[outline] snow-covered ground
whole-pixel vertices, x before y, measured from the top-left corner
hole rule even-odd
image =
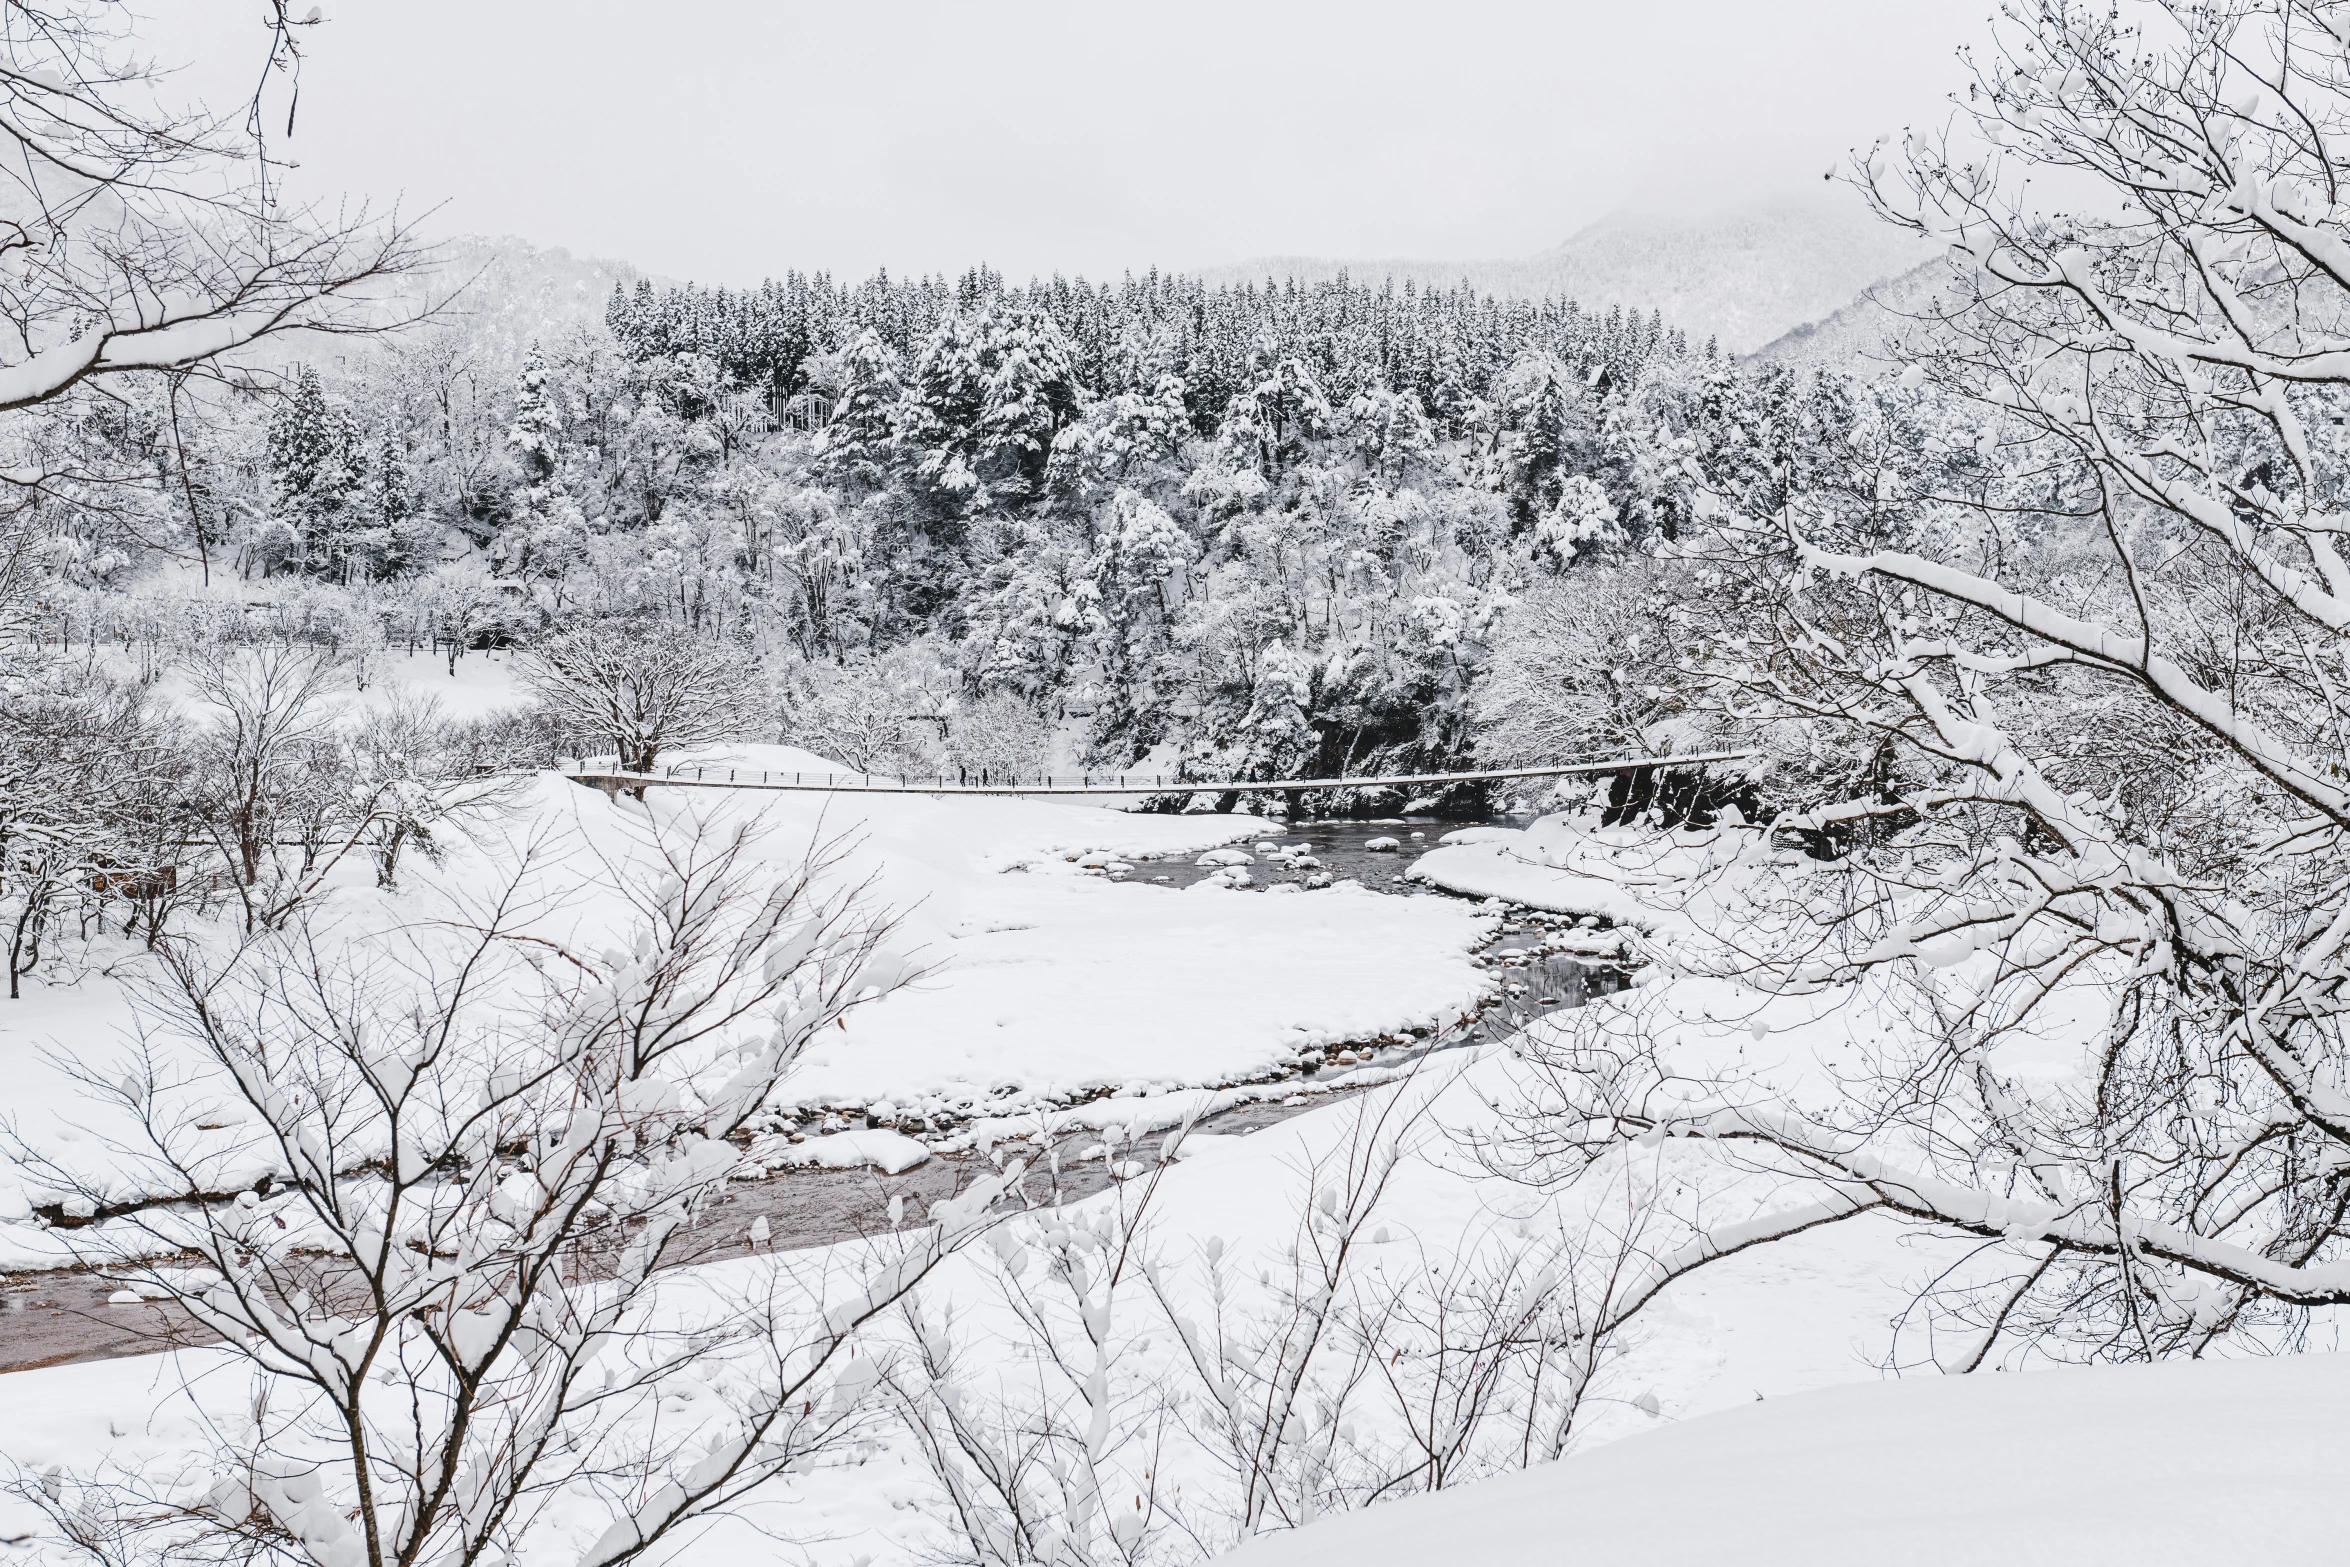
[[[1887,1378],[1885,1366],[1925,1360],[1898,1336],[1914,1291],[1978,1249],[1871,1215],[1727,1257],[1688,1275],[1637,1317],[1593,1387],[1569,1460],[1245,1547],[1243,1563],[1596,1560],[1875,1563],[2326,1561],[2330,1497],[2350,1443],[2330,1413],[2350,1389],[2350,1361],[2322,1355],[2117,1372]],[[1111,884],[1075,862],[1091,853],[1189,853],[1266,827],[1206,818],[1132,818],[1039,803],[782,796],[756,804],[786,846],[852,823],[862,840],[848,867],[909,913],[906,939],[945,961],[925,986],[873,1008],[809,1062],[790,1092],[999,1108],[1017,1097],[1118,1085],[1128,1092],[1083,1108],[1093,1125],[1164,1124],[1189,1085],[1231,1080],[1314,1039],[1432,1020],[1469,1003],[1483,979],[1464,957],[1493,916],[1467,903],[1336,891],[1291,897]],[[1194,1136],[1151,1198],[1148,1239],[1173,1309],[1244,1311],[1261,1302],[1342,1165],[1371,1149],[1406,1153],[1363,1236],[1366,1278],[1402,1281],[1555,1236],[1603,1248],[1627,1229],[1627,1196],[1668,1193],[1718,1225],[1802,1204],[1811,1193],[1699,1141],[1614,1153],[1600,1180],[1557,1196],[1496,1176],[1480,1149],[1529,1094],[1528,1064],[1500,1045],[1430,1057],[1415,1076],[1244,1136]],[[1895,1003],[1869,986],[1773,997],[1703,971],[1708,935],[1768,889],[1717,874],[1735,841],[1607,835],[1555,820],[1523,836],[1477,828],[1419,861],[1429,879],[1571,912],[1604,913],[1637,931],[1654,961],[1634,989],[1595,1001],[1574,1026],[1639,1029],[1711,1071],[1744,1073],[1804,1101],[1903,1022]],[[201,1454],[252,1405],[249,1373],[216,1350],[18,1373],[0,1380],[0,1452],[24,1464],[169,1466]],[[664,1558],[897,1565],[947,1551],[935,1489],[907,1441],[884,1430],[833,1466],[779,1480]],[[557,927],[611,919],[579,864],[628,864],[635,808],[543,779],[523,820],[562,821],[582,849],[548,885]],[[980,1385],[1026,1378],[1000,1252],[978,1247],[951,1260],[924,1288],[924,1307],[999,1352]],[[867,1243],[796,1257],[751,1256],[677,1275],[660,1311],[688,1318],[732,1293],[763,1297],[771,1273],[844,1274]],[[1132,1298],[1108,1322],[1122,1397],[1184,1384],[1175,1336]],[[1222,1472],[1186,1424],[1152,1456],[1160,1481],[1212,1497]],[[603,1526],[586,1500],[562,1503],[519,1567],[564,1561]],[[1135,1200],[1132,1185],[1060,1214],[1009,1222],[1027,1243]],[[657,813],[716,809],[700,797],[654,793]],[[0,1537],[37,1526],[19,1504],[0,1504]],[[1231,1258],[1229,1295],[1204,1282],[1204,1258]],[[789,767],[789,753],[751,750],[736,765]]]
[[[1407,876],[1462,895],[1496,899],[1562,913],[1597,915],[1644,932],[1680,937],[1753,916],[1737,897],[1745,882],[1707,874],[1745,847],[1735,835],[1692,832],[1660,834],[1634,827],[1599,828],[1585,817],[1563,813],[1542,818],[1524,829],[1484,825],[1448,832],[1436,847],[1410,863]]]
[[[1490,1105],[1508,1100],[1517,1068],[1504,1049],[1433,1058],[1417,1077],[1243,1136],[1195,1137],[1152,1199],[1151,1228],[1170,1288],[1189,1310],[1208,1310],[1202,1259],[1212,1248],[1230,1259],[1241,1296],[1254,1295],[1247,1276],[1294,1241],[1312,1193],[1350,1153],[1398,1139],[1413,1147],[1379,1205],[1368,1267],[1408,1274],[1474,1246],[1508,1246],[1529,1227],[1588,1221],[1611,1200],[1602,1194],[1557,1205],[1488,1174],[1457,1134],[1491,1127]],[[1649,1315],[1592,1400],[1587,1441],[1598,1443],[1697,1415],[1829,1384],[1875,1380],[1890,1318],[1925,1272],[1952,1260],[1945,1251],[1903,1249],[1892,1226],[1862,1222],[1719,1263]],[[100,1454],[165,1473],[197,1454],[253,1405],[247,1372],[222,1351],[194,1351],[13,1374],[0,1382],[14,1416],[0,1436],[0,1452],[24,1465],[86,1465]],[[927,1482],[902,1441],[886,1437],[848,1463],[773,1483],[740,1516],[721,1520],[668,1560],[777,1560],[777,1536],[793,1539],[821,1567],[933,1560],[942,1541]],[[954,1259],[924,1290],[925,1307],[982,1340],[1012,1333],[996,1254],[982,1247]],[[692,1270],[671,1292],[663,1314],[688,1318],[729,1294],[765,1299],[771,1270],[841,1274],[859,1246],[789,1258],[756,1257]],[[1113,1326],[1126,1342],[1117,1387],[1179,1386],[1176,1344],[1130,1296]],[[598,1532],[601,1515],[586,1507],[554,1519],[532,1564],[559,1561]],[[1162,1472],[1206,1494],[1218,1479],[1214,1460],[1179,1443],[1156,1458]],[[1641,1175],[1697,1168],[1707,1151],[1668,1146]],[[0,1536],[36,1527],[22,1504],[0,1503]],[[1766,1208],[1779,1199],[1767,1189],[1744,1189],[1726,1199]],[[1105,1193],[1062,1218],[1098,1214],[1121,1199]],[[1400,1118],[1397,1105],[1428,1105],[1422,1120]],[[1032,1241],[1048,1219],[1013,1222]],[[1010,1363],[999,1373],[1016,1383],[1023,1372]]]
[[[623,889],[652,879],[648,810],[672,832],[755,821],[776,876],[790,873],[814,842],[839,845],[833,885],[868,884],[871,901],[902,916],[896,944],[929,972],[913,986],[861,1012],[807,1057],[783,1091],[807,1106],[891,1104],[902,1112],[1002,1116],[1107,1091],[1135,1094],[1226,1084],[1294,1065],[1301,1048],[1451,1021],[1473,1005],[1491,981],[1467,960],[1494,916],[1453,900],[1385,897],[1349,885],[1291,897],[1109,880],[1079,859],[1184,856],[1279,830],[1254,816],[1136,816],[1076,805],[1003,799],[652,790],[644,807],[545,775],[522,782],[502,810],[453,836],[438,864],[411,854],[396,893],[379,892],[355,857],[321,911],[321,929],[362,957],[388,952],[437,920],[457,918],[531,858],[523,883],[537,933],[597,952],[622,936],[633,913]],[[74,1079],[63,1058],[78,1055],[113,1077],[136,1019],[124,980],[142,967],[135,953],[108,950],[113,968],[52,976],[0,1011],[0,1066],[12,1087],[4,1112],[27,1139],[79,1170],[103,1170],[124,1127]],[[49,1195],[0,1162],[0,1268],[35,1266],[58,1253],[30,1215]],[[784,747],[741,747],[697,754],[709,765],[829,772],[834,764]],[[229,1153],[240,1133],[234,1115],[221,1117],[215,1190],[250,1184],[267,1166]],[[188,1117],[203,1126],[204,1094],[184,1094]],[[116,1201],[155,1195],[123,1188]]]
[[[426,651],[411,653],[395,647],[375,657],[370,664],[370,693],[377,696],[394,690],[434,699],[448,719],[461,720],[475,719],[521,705],[527,698],[514,679],[513,654],[502,650],[470,651],[457,658],[453,670],[445,656]]]
[[[2342,1562],[2341,1477],[2350,1470],[2350,1355],[2312,1354],[2271,1359],[1917,1380],[1823,1389],[1758,1402],[1644,1434],[1560,1462],[1252,1542],[1228,1558],[1233,1567],[1419,1567],[1442,1559],[1514,1567],[1580,1560],[1662,1567],[1880,1567],[1993,1567],[2056,1562],[2072,1567],[2206,1567],[2234,1562],[2306,1567]]]
[[[1437,1551],[1500,1564],[1557,1560],[1566,1541],[1594,1560],[1876,1563],[2319,1561],[2330,1478],[2350,1450],[2326,1412],[2350,1389],[2350,1362],[2327,1357],[2254,1365],[2200,1365],[2159,1371],[1886,1382],[1878,1368],[1902,1303],[1956,1248],[1906,1242],[1894,1224],[1865,1219],[1728,1259],[1692,1276],[1646,1317],[1596,1395],[1579,1457],[1250,1546],[1241,1562],[1426,1561]],[[1349,1104],[1313,1111],[1245,1137],[1198,1138],[1155,1196],[1155,1225],[1170,1272],[1189,1277],[1210,1237],[1243,1259],[1277,1254],[1316,1179],[1361,1131],[1382,1095],[1434,1094],[1432,1127],[1383,1204],[1376,1248],[1406,1270],[1543,1211],[1523,1190],[1485,1176],[1448,1134],[1490,1125],[1485,1105],[1506,1099],[1514,1067],[1500,1048]],[[13,1374],[1,1389],[11,1413],[0,1451],[24,1465],[87,1464],[100,1455],[161,1471],[199,1454],[250,1400],[248,1373],[219,1351],[200,1351]],[[824,1567],[933,1560],[941,1542],[930,1483],[901,1440],[883,1439],[848,1462],[779,1482],[663,1560],[810,1560]],[[998,1271],[983,1252],[954,1261],[926,1292],[926,1305],[983,1335],[1002,1324]],[[729,1291],[759,1297],[771,1258],[701,1268],[669,1310],[683,1315]],[[584,1508],[552,1517],[535,1561],[559,1562],[594,1536],[602,1515]],[[1135,1387],[1172,1377],[1173,1346],[1130,1323],[1141,1344],[1123,1373]],[[1165,1452],[1157,1462],[1202,1487],[1215,1473],[1198,1453]],[[38,1526],[22,1504],[0,1503],[0,1536]],[[1705,1151],[1667,1148],[1661,1156],[1695,1166]],[[1748,1189],[1742,1200],[1767,1208],[1778,1196]],[[2230,1556],[2226,1545],[2252,1541],[2257,1557]]]

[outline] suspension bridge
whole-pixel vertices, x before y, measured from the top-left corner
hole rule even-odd
[[[816,792],[940,795],[1133,797],[1166,794],[1279,794],[1294,799],[1306,793],[1348,789],[1390,789],[1425,792],[1455,785],[1678,769],[1749,759],[1758,754],[1750,750],[1615,758],[1532,767],[1443,773],[1283,779],[1200,779],[1174,775],[1121,773],[1005,780],[980,773],[937,774],[927,778],[786,771],[722,765],[686,764],[650,772],[592,769],[565,770],[572,781],[613,795],[659,787]]]

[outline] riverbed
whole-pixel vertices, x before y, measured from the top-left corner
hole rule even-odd
[[[1445,833],[1477,823],[1429,817],[1400,817],[1377,819],[1312,819],[1289,823],[1267,818],[1263,834],[1231,844],[1226,851],[1249,854],[1247,890],[1267,890],[1287,884],[1316,885],[1325,875],[1331,881],[1353,879],[1374,890],[1405,895],[1425,894],[1434,890],[1406,879],[1403,872],[1415,856],[1435,846]],[[1235,866],[1205,862],[1210,856],[1188,856],[1131,863],[1131,869],[1106,873],[1117,879],[1184,887],[1219,876]],[[1493,824],[1524,825],[1519,818],[1493,817]]]
[[[1499,976],[1498,993],[1452,1022],[1369,1036],[1342,1034],[1298,1054],[1269,1078],[1249,1079],[1246,1102],[1230,1104],[1200,1123],[1203,1130],[1239,1136],[1406,1072],[1419,1058],[1496,1039],[1534,1015],[1578,1004],[1621,983],[1615,971],[1591,961],[1598,947],[1589,921],[1498,909],[1501,917],[1470,962]],[[1214,857],[1199,849],[1123,862],[1128,868],[1095,867],[1105,878],[1184,888],[1215,876],[1254,899],[1278,889],[1347,882],[1396,898],[1451,898],[1403,875],[1411,860],[1462,823],[1424,818],[1263,823],[1263,830],[1228,840],[1247,865],[1198,863]],[[764,1218],[777,1248],[825,1246],[882,1225],[893,1195],[925,1204],[976,1177],[985,1158],[943,1136],[936,1144],[927,1162],[896,1177],[865,1171],[789,1169],[730,1183],[699,1217],[679,1265],[739,1254],[753,1220]],[[187,1325],[157,1303],[111,1304],[117,1286],[82,1269],[19,1271],[0,1281],[0,1371],[145,1352],[181,1338]],[[1060,1136],[1059,1171],[1031,1200],[1074,1200],[1107,1185],[1113,1161],[1099,1153],[1100,1134]],[[1206,893],[1199,906],[1209,917],[1186,926],[1216,927],[1217,894]],[[1300,913],[1320,902],[1299,897]]]

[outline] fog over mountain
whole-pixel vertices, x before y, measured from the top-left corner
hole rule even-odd
[[[1896,362],[1898,340],[1934,303],[1952,275],[1943,258],[1931,257],[1910,270],[1874,284],[1838,310],[1818,320],[1799,324],[1748,355],[1753,359],[1830,370],[1861,377],[1875,376]]]
[[[1365,260],[1270,256],[1190,272],[1212,283],[1393,279],[1430,287],[1468,286],[1507,298],[1571,297],[1591,309],[1654,310],[1698,345],[1713,336],[1724,350],[1867,372],[1866,358],[1880,348],[1889,317],[1866,297],[1883,285],[1909,298],[1940,276],[1929,246],[1871,218],[1841,187],[1829,194],[1786,197],[1729,210],[1662,212],[1629,209],[1592,223],[1555,248],[1522,259],[1473,261]],[[429,279],[442,288],[470,280],[462,311],[516,317],[511,329],[527,336],[534,325],[599,319],[613,281],[631,284],[643,273],[627,260],[586,257],[512,237],[466,236],[444,244]],[[814,271],[799,256],[777,255],[767,275]]]
[[[1726,210],[1662,212],[1628,209],[1589,225],[1552,250],[1515,260],[1331,259],[1274,255],[1201,271],[1212,282],[1268,277],[1316,281],[1344,273],[1362,281],[1386,277],[1440,288],[1460,283],[1507,297],[1571,296],[1587,306],[1655,310],[1697,342],[1715,336],[1723,348],[1742,354],[1760,348],[1793,329],[1841,310],[1872,285],[1911,270],[1927,259],[1929,246],[1872,218],[1848,190],[1839,187],[1817,196],[1787,197]]]

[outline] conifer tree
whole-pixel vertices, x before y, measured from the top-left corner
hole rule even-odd
[[[981,498],[979,427],[988,407],[989,377],[981,355],[980,337],[966,317],[953,313],[942,320],[925,343],[907,391],[900,435],[912,458],[915,475],[934,493],[959,506]]]
[[[1016,499],[1034,493],[1042,481],[1055,436],[1075,418],[1084,396],[1078,385],[1067,340],[1052,318],[1040,309],[1021,307],[992,313],[981,322],[980,358],[987,375],[985,403],[975,435],[980,476],[993,496]]]
[[[547,394],[548,371],[538,344],[534,341],[527,352],[519,383],[515,415],[506,437],[506,447],[526,488],[543,488],[556,476],[558,465],[559,422]]]
[[[331,404],[315,368],[304,364],[297,373],[292,393],[271,412],[264,457],[271,516],[289,545],[282,563],[313,572],[348,575],[349,531],[355,520],[355,506],[364,482],[364,462],[358,430],[348,410]]]
[[[816,440],[816,470],[822,477],[870,490],[885,483],[895,461],[899,413],[904,391],[902,360],[875,330],[866,327],[851,342],[841,355],[844,385],[829,421]]]

